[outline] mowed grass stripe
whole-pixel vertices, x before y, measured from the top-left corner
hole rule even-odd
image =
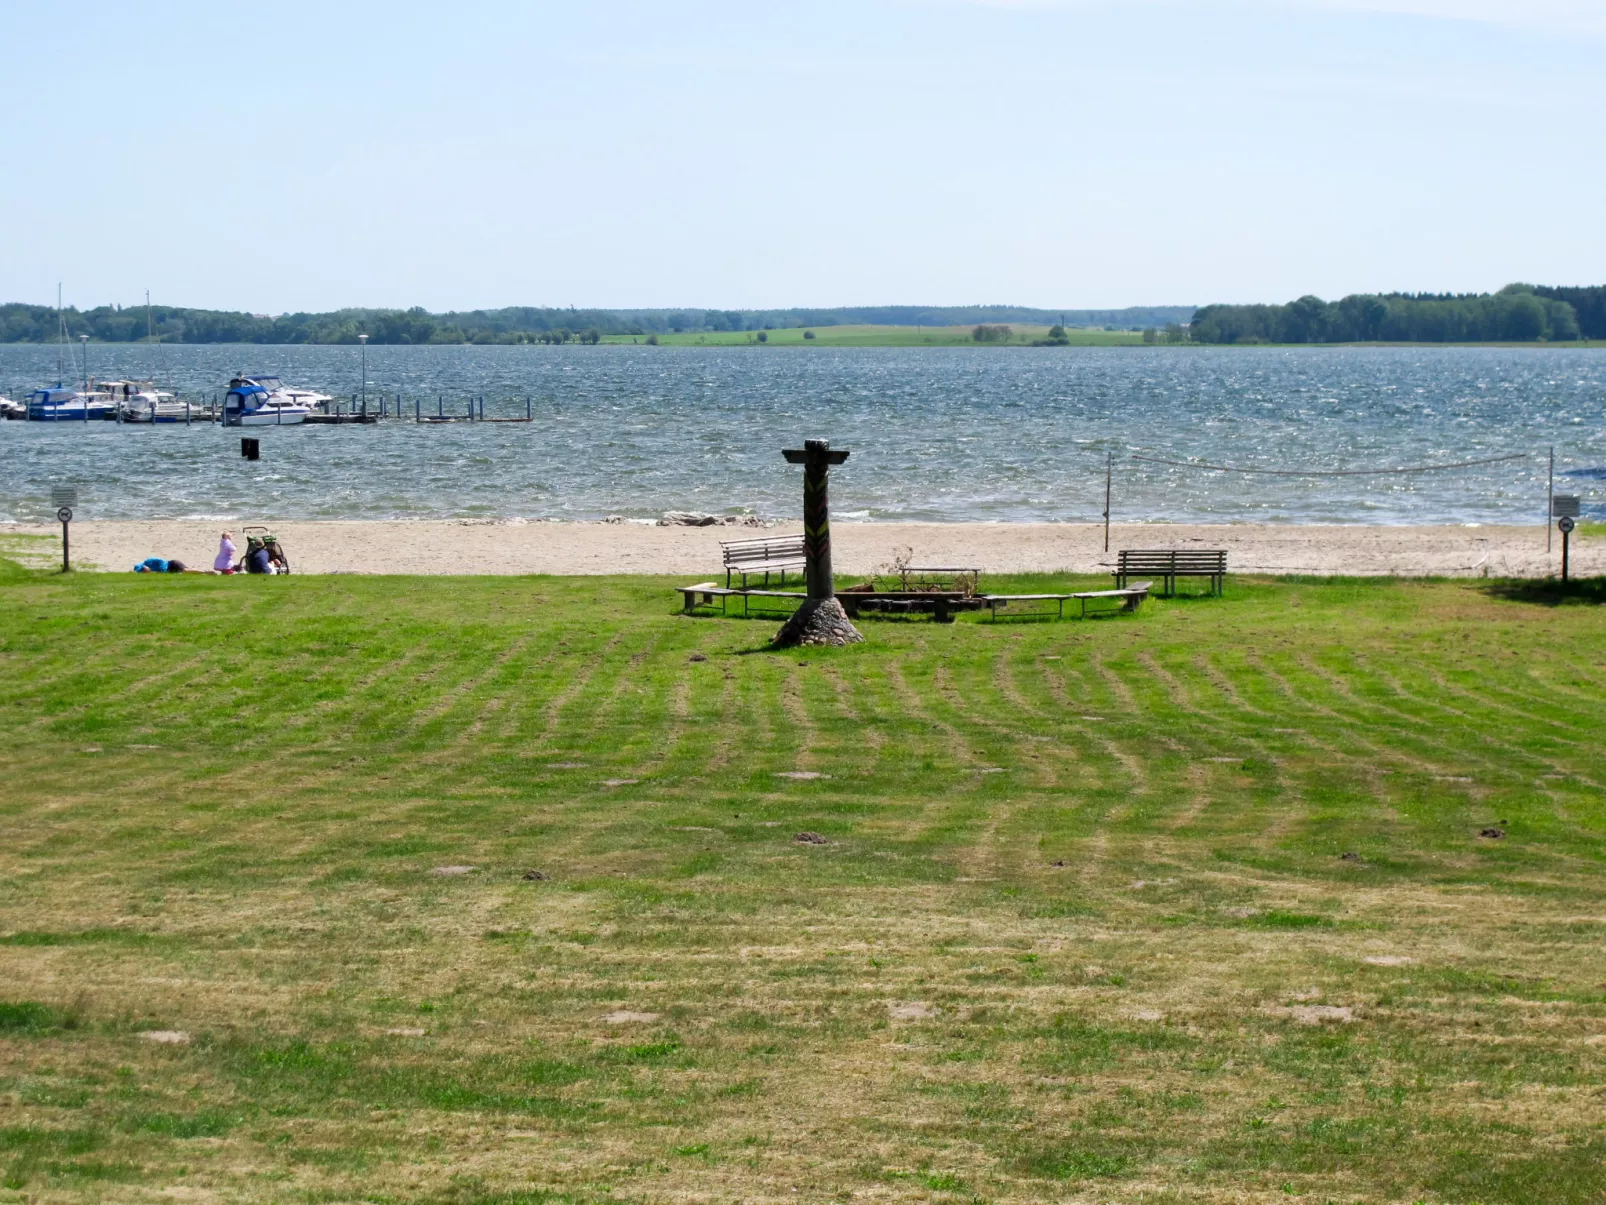
[[[769,622],[678,617],[663,580],[292,579],[225,583],[7,574],[0,586],[8,627],[0,636],[0,769],[7,777],[0,876],[0,1176],[17,1191],[68,1201],[163,1189],[252,1200],[380,1198],[410,1205],[506,1205],[519,1200],[812,1199],[856,1194],[914,1199],[1593,1201],[1598,1198],[1606,1044],[1603,758],[1588,725],[1606,714],[1606,624],[1598,607],[1531,608],[1479,583],[1233,582],[1224,600],[1152,601],[1140,614],[1085,622],[862,622],[868,644],[835,652],[765,653]],[[138,1033],[182,1029],[189,1043],[161,1046]],[[96,755],[71,728],[94,715]],[[1082,585],[1036,577],[1000,589]]]

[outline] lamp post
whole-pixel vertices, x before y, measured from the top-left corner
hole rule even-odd
[[[84,395],[82,400],[83,416],[85,423],[89,418],[89,379],[87,367],[87,343],[89,336],[85,334],[80,334],[83,361],[82,365],[84,386]]]
[[[369,335],[364,333],[357,336],[362,348],[362,411],[366,415],[366,385],[367,381],[366,364],[366,346]]]

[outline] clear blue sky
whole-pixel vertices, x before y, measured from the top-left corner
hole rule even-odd
[[[52,301],[59,279],[71,304],[163,302],[270,312],[368,305],[468,308],[509,304],[749,307],[899,303],[1014,303],[1061,307],[1286,299],[1307,292],[1494,289],[1510,281],[1606,283],[1606,163],[1598,127],[1606,106],[1606,0],[1082,0],[998,3],[892,0],[789,4],[377,3],[49,3],[0,3],[0,139],[7,171],[0,197],[0,300]]]

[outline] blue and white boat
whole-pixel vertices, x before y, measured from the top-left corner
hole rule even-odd
[[[31,421],[111,421],[117,418],[117,405],[107,395],[98,393],[83,393],[71,387],[57,386],[38,389],[29,394],[26,403],[26,418]]]
[[[67,330],[61,304],[61,291],[58,283],[58,349],[57,382],[53,387],[42,387],[29,394],[25,404],[25,417],[31,421],[113,421],[118,414],[116,401],[107,394],[92,390],[87,369],[87,348],[85,352],[82,378],[84,387],[82,391],[65,386],[65,367],[64,356],[67,350]]]
[[[288,389],[276,375],[247,376],[242,374],[232,380],[224,402],[223,421],[224,426],[278,426],[304,423],[313,408],[327,402],[329,397],[309,391]]]

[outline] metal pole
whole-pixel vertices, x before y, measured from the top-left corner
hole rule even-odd
[[[1570,531],[1569,527],[1564,527],[1562,533],[1562,564],[1561,579],[1564,584],[1568,582],[1569,576],[1569,557]]]
[[[1554,449],[1552,445],[1549,451],[1549,474],[1547,484],[1547,501],[1545,523],[1547,538],[1547,555],[1552,551],[1551,521],[1551,512],[1553,508]]]
[[[443,417],[444,412],[443,407],[443,395],[438,395],[438,399],[437,417]]]
[[[531,400],[528,394],[526,399],[527,421],[531,421],[533,417]]]
[[[1105,505],[1103,516],[1105,521],[1104,544],[1104,551],[1108,553],[1110,545],[1110,524],[1113,454],[1107,450],[1106,493]]]
[[[421,423],[421,398],[415,396],[415,423]]]
[[[66,516],[61,519],[63,532],[63,546],[62,553],[63,557],[62,570],[64,574],[70,572],[69,539],[70,509]]]

